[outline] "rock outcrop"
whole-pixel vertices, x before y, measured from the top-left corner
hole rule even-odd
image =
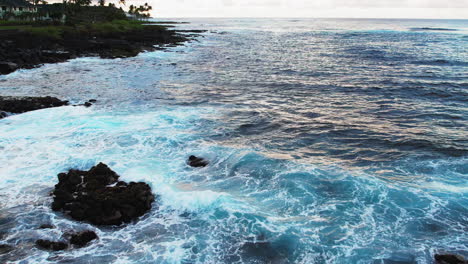
[[[468,264],[468,261],[463,257],[458,255],[450,254],[437,254],[434,256],[436,264]]]
[[[133,182],[127,183],[122,181],[118,181],[119,176],[106,165],[101,162],[88,171],[71,170],[67,173],[60,173],[58,176],[59,182],[53,191],[54,199],[52,206],[53,211],[61,211],[79,221],[85,221],[97,225],[118,225],[132,221],[143,215],[151,209],[154,198],[150,186],[142,182],[137,183]]]
[[[47,108],[63,106],[68,104],[68,101],[63,101],[57,98],[48,96],[46,97],[26,97],[4,96],[0,96],[0,119],[9,115],[5,113],[15,113],[15,114]]]
[[[87,246],[89,242],[98,238],[98,237],[94,231],[87,230],[82,232],[69,234],[65,234],[64,237],[69,237],[69,241],[55,241],[40,239],[36,241],[36,246],[41,249],[46,250],[58,251],[68,249],[70,244],[76,247],[82,247]]]
[[[139,53],[146,50],[155,50],[155,45],[177,45],[188,40],[187,38],[173,30],[169,30],[163,27],[157,27],[150,26],[137,30],[100,34],[96,32],[78,31],[67,31],[62,34],[59,39],[51,36],[34,34],[30,32],[18,30],[0,30],[0,74],[8,74],[20,68],[30,69],[45,63],[54,63],[66,61],[73,58],[87,56],[99,56],[103,58],[120,58],[136,56]]]
[[[40,239],[36,241],[36,245],[37,247],[45,250],[49,250],[56,251],[63,250],[68,248],[68,244],[64,242],[58,241],[53,241]]]
[[[78,233],[72,234],[70,239],[70,243],[78,247],[83,247],[93,240],[98,238],[98,237],[95,232],[89,230]]]
[[[191,155],[188,160],[188,162],[189,166],[194,167],[204,167],[208,165],[209,163],[208,161],[202,158]]]

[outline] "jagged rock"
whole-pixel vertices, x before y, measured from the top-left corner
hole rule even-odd
[[[98,238],[98,237],[95,232],[89,230],[78,233],[72,234],[70,239],[70,243],[74,245],[79,247],[83,247],[85,246],[91,241]]]
[[[63,250],[68,248],[68,244],[63,242],[59,242],[47,240],[43,240],[41,239],[36,241],[36,245],[40,248],[43,249],[56,251]]]
[[[63,101],[57,98],[48,96],[46,97],[24,97],[4,96],[0,96],[0,112],[4,111],[12,113],[21,113],[47,108],[63,106],[68,104],[68,101]],[[2,115],[4,115],[0,114],[0,119]]]
[[[71,170],[67,173],[62,173],[58,174],[59,183],[55,187],[53,194],[54,198],[52,205],[52,209],[56,211],[61,211],[70,216],[76,220],[89,222],[96,225],[119,225],[134,220],[143,215],[150,210],[154,199],[150,186],[142,182],[137,183],[133,182],[127,183],[118,180],[119,176],[106,165],[101,162],[88,171]]]
[[[208,165],[209,163],[209,162],[202,158],[201,158],[191,155],[188,160],[188,164],[192,167],[204,167]]]
[[[463,256],[451,254],[436,254],[434,257],[437,264],[468,264],[468,262]]]

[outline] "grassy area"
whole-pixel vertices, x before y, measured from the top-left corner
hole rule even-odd
[[[138,30],[142,29],[146,27],[158,27],[162,29],[166,28],[165,27],[158,25],[147,24],[146,22],[126,20],[115,20],[111,22],[96,23],[90,24],[86,24],[87,29],[93,32],[105,34],[106,33],[124,32],[129,31]]]
[[[45,25],[42,23],[27,22],[7,21],[0,21],[0,30],[18,30],[30,32],[37,35],[44,36],[60,40],[65,32],[78,32],[96,34],[100,35],[116,33],[121,33],[131,31],[140,30],[147,27],[166,29],[166,27],[160,25],[148,24],[149,22],[125,20],[116,20],[109,22],[87,23],[81,23],[74,26],[58,25]]]
[[[0,20],[0,27],[9,26],[14,26],[29,25],[32,23],[28,21],[12,21]]]

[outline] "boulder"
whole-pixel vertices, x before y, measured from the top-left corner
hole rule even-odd
[[[89,230],[78,233],[72,234],[70,239],[70,243],[74,245],[79,247],[83,247],[85,246],[91,241],[98,238],[98,237],[95,232]]]
[[[437,254],[434,256],[436,264],[468,264],[468,262],[463,256],[451,254]]]
[[[71,170],[67,173],[62,173],[58,174],[59,183],[55,187],[53,192],[54,200],[52,204],[52,209],[56,211],[61,211],[78,221],[85,221],[97,225],[118,225],[132,221],[143,215],[151,209],[154,197],[148,184],[141,182],[136,183],[134,182],[127,183],[122,181],[118,181],[119,176],[106,165],[101,162],[87,171]]]
[[[191,155],[188,160],[188,164],[192,167],[204,167],[208,165],[209,163],[209,162],[202,158]]]
[[[41,248],[41,249],[57,251],[66,249],[68,248],[68,244],[64,242],[59,242],[47,240],[39,239],[41,240],[37,240],[36,243],[37,247]]]

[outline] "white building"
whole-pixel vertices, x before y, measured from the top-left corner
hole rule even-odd
[[[36,13],[37,11],[37,7],[36,7],[30,3],[24,0],[0,0],[0,17],[3,17],[8,14],[16,15],[20,15],[24,13]]]

